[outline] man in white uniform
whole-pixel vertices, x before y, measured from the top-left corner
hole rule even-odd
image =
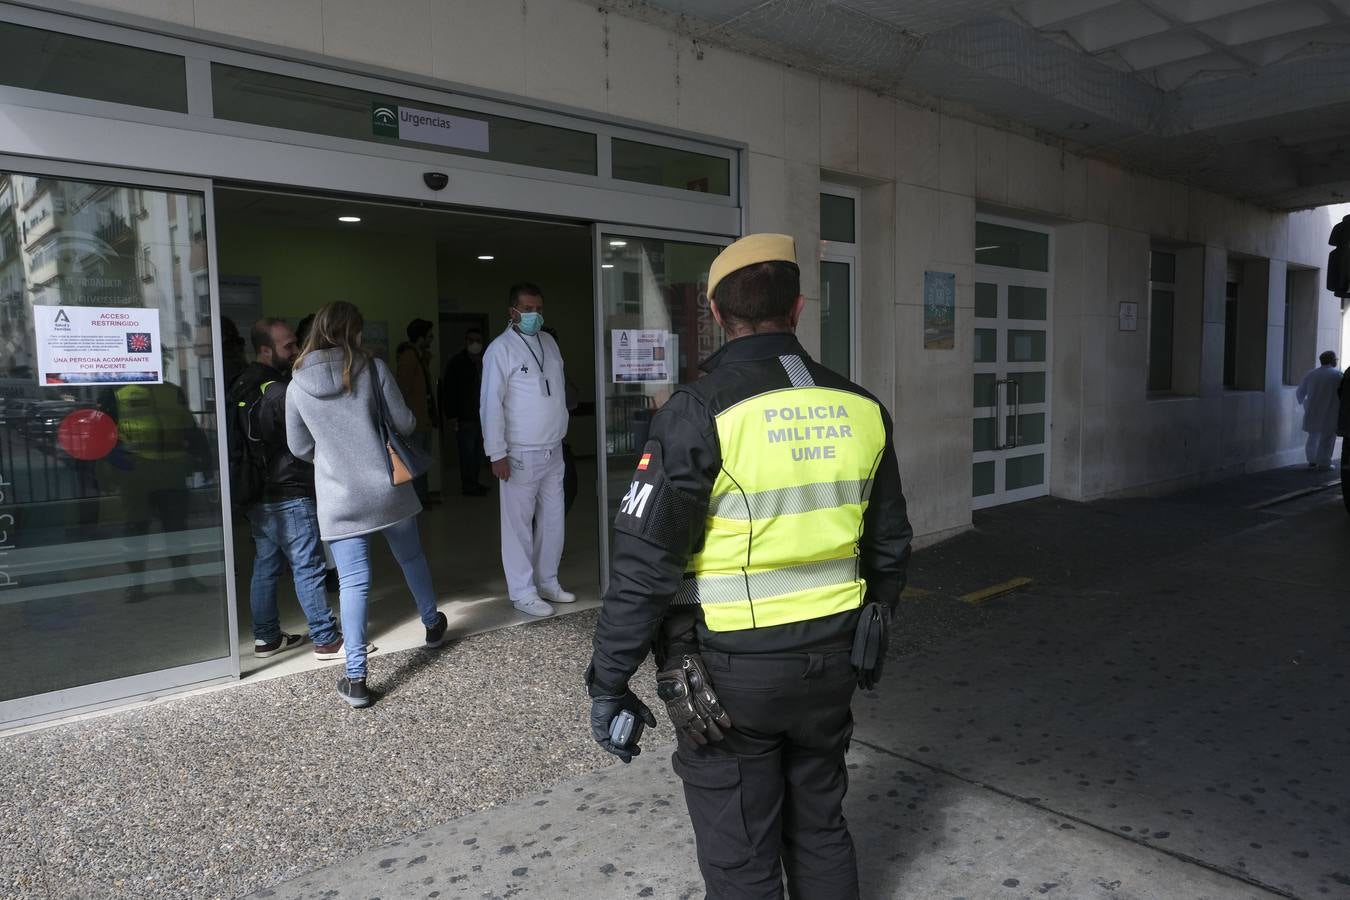
[[[540,287],[524,282],[509,289],[509,327],[489,345],[483,357],[480,413],[484,445],[494,476],[500,480],[502,558],[510,599],[517,609],[532,616],[551,616],[554,610],[546,601],[569,603],[577,599],[559,584],[558,571],[564,543],[564,462],[562,444],[568,425],[563,361],[555,340],[542,332],[544,299]]]
[[[1325,351],[1318,357],[1321,365],[1305,375],[1296,393],[1297,400],[1304,408],[1303,430],[1308,433],[1306,448],[1306,458],[1310,469],[1330,469],[1334,445],[1336,440],[1339,405],[1338,391],[1343,376],[1337,367],[1337,355],[1331,351]]]

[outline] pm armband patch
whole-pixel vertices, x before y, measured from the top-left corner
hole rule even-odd
[[[644,447],[627,490],[620,502],[615,521],[616,530],[637,536],[664,546],[671,546],[689,541],[693,500],[669,485],[663,465],[661,445],[655,441],[649,441]]]

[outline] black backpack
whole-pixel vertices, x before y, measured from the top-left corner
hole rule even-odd
[[[228,469],[232,509],[241,513],[249,506],[262,499],[267,475],[266,449],[259,432],[258,412],[263,392],[256,387],[237,382],[226,398],[226,418]]]

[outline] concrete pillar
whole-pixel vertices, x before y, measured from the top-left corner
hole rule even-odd
[[[896,304],[891,348],[895,361],[895,404],[896,442],[902,477],[913,489],[907,491],[910,517],[917,533],[944,534],[967,528],[971,522],[973,381],[974,243],[975,202],[969,197],[900,183],[894,186],[897,221],[894,250]],[[928,271],[955,273],[957,289],[955,347],[951,349],[925,349],[923,327],[924,272]]]
[[[856,324],[859,382],[877,396],[888,409],[894,409],[896,401],[896,368],[897,348],[895,340],[896,293],[896,190],[894,182],[863,187],[861,193],[860,277],[857,283],[861,301],[854,308],[859,320]]]
[[[1050,485],[1052,495],[1077,500],[1092,496],[1100,482],[1105,445],[1104,421],[1107,407],[1107,339],[1116,327],[1117,318],[1111,302],[1109,284],[1110,228],[1097,223],[1082,223],[1057,227],[1054,276],[1051,436],[1052,443]]]
[[[1053,358],[1051,362],[1051,439],[1053,443],[1049,476],[1051,495],[1077,500],[1082,498],[1083,434],[1084,397],[1083,392],[1083,307],[1085,269],[1090,263],[1086,260],[1087,232],[1095,227],[1086,223],[1057,227],[1055,234],[1055,251],[1053,322]]]

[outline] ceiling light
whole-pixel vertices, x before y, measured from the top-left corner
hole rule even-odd
[[[614,264],[610,263],[603,263],[601,266],[602,269],[610,269],[614,268]]]
[[[991,245],[987,246],[980,246],[975,248],[976,252],[980,252],[992,250],[999,249],[1000,245]]]
[[[495,259],[494,255],[486,254],[476,256],[479,261],[491,261]]]
[[[608,245],[611,247],[619,248],[627,246],[627,242],[623,240],[611,240]]]
[[[338,221],[344,223],[358,223],[362,221],[359,216],[349,215],[338,216]]]

